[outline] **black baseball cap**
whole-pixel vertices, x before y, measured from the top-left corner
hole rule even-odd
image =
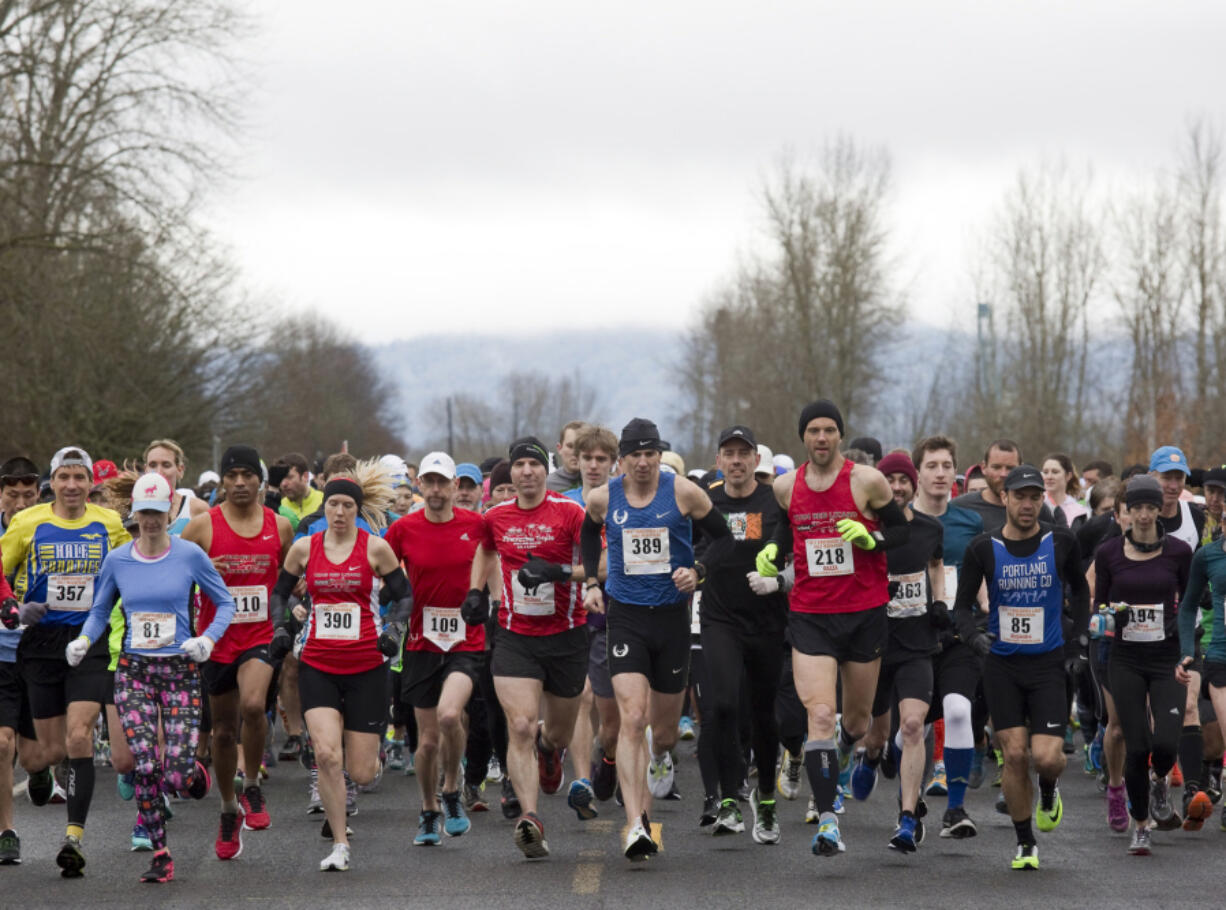
[[[1226,465],[1205,469],[1202,485],[1206,487],[1211,486],[1226,487]]]
[[[742,441],[749,445],[751,449],[757,449],[757,444],[755,438],[751,429],[742,425],[734,425],[723,430],[719,435],[717,444],[717,448],[723,447],[729,441],[735,439]]]
[[[1009,491],[1031,488],[1045,489],[1042,476],[1038,469],[1028,464],[1023,464],[1011,469],[1004,482],[1003,489]]]

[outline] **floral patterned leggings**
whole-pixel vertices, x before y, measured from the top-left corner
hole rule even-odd
[[[115,677],[115,703],[125,736],[135,760],[134,784],[140,822],[147,830],[154,850],[162,849],[166,842],[162,805],[163,779],[170,790],[186,795],[196,768],[196,755],[202,706],[199,672],[195,663],[186,657],[173,656],[151,657],[124,654],[119,659]],[[159,712],[164,736],[164,753],[160,762],[158,739]]]

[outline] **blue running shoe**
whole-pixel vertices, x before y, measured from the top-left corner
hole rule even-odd
[[[850,752],[845,753],[838,746],[842,739],[841,730],[841,719],[836,723],[835,740],[839,766],[838,785],[845,790],[849,787],[852,763],[852,756]]]
[[[129,801],[133,799],[134,795],[134,772],[130,772],[116,776],[116,783],[118,794],[122,800]]]
[[[1100,773],[1103,769],[1103,747],[1104,731],[1101,726],[1095,736],[1089,748],[1089,758],[1095,773]]]
[[[844,794],[841,787],[836,792],[833,807],[834,814],[841,815],[845,813]]]
[[[898,826],[888,844],[889,848],[902,853],[914,853],[917,849],[916,833],[917,819],[912,815],[904,815],[899,818]]]
[[[683,741],[693,741],[696,737],[694,721],[688,716],[684,715],[680,718],[679,725],[679,739]]]
[[[441,793],[444,817],[444,831],[450,837],[456,837],[461,836],[469,831],[471,827],[471,823],[461,802],[460,791]]]
[[[142,825],[138,823],[133,828],[131,836],[131,852],[148,852],[153,850],[151,838],[146,828]]]
[[[948,791],[945,766],[943,761],[937,761],[934,766],[933,776],[925,792],[925,795],[938,796],[943,796],[947,795]]]
[[[869,763],[866,750],[857,751],[851,775],[851,793],[856,800],[863,801],[868,799],[874,791],[877,780],[877,768]]]
[[[828,820],[820,823],[819,829],[812,842],[812,852],[819,856],[835,856],[845,851],[845,845],[841,837],[837,820]]]
[[[435,846],[441,843],[440,826],[441,813],[434,811],[423,811],[419,817],[419,826],[418,833],[414,839],[413,844],[419,846]]]
[[[567,799],[568,806],[575,810],[580,821],[586,821],[597,817],[598,812],[595,806],[595,793],[591,783],[586,777],[581,779],[573,780],[569,788]]]

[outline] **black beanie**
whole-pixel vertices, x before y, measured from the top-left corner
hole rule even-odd
[[[260,458],[256,449],[247,445],[234,445],[227,448],[221,459],[218,473],[223,477],[229,470],[239,467],[245,467],[258,477],[263,477],[263,470]]]
[[[513,442],[509,449],[509,460],[512,464],[516,461],[523,458],[532,458],[537,460],[548,470],[550,466],[548,452],[538,438],[530,435],[521,437]]]
[[[844,430],[844,425],[842,416],[837,406],[828,399],[819,399],[805,406],[800,415],[799,424],[799,437],[803,441],[806,428],[811,421],[820,417],[825,417],[834,421],[842,437]]]
[[[619,455],[624,456],[639,450],[653,450],[666,451],[668,447],[661,441],[658,428],[654,422],[643,418],[634,418],[623,428],[619,444]]]

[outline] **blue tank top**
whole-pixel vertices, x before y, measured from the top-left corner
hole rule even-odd
[[[993,536],[994,572],[988,586],[990,610],[987,630],[996,636],[990,652],[999,655],[1047,653],[1062,647],[1063,586],[1057,572],[1053,534],[1049,531],[1044,533],[1034,554],[1023,558],[1010,554],[1003,540]]]
[[[656,495],[645,508],[631,507],[626,498],[621,475],[609,480],[609,503],[605,526],[607,543],[608,575],[604,589],[613,598],[624,603],[653,606],[677,603],[688,598],[676,588],[671,575],[679,567],[693,567],[693,552],[690,522],[677,507],[675,492],[675,475],[661,471]]]

